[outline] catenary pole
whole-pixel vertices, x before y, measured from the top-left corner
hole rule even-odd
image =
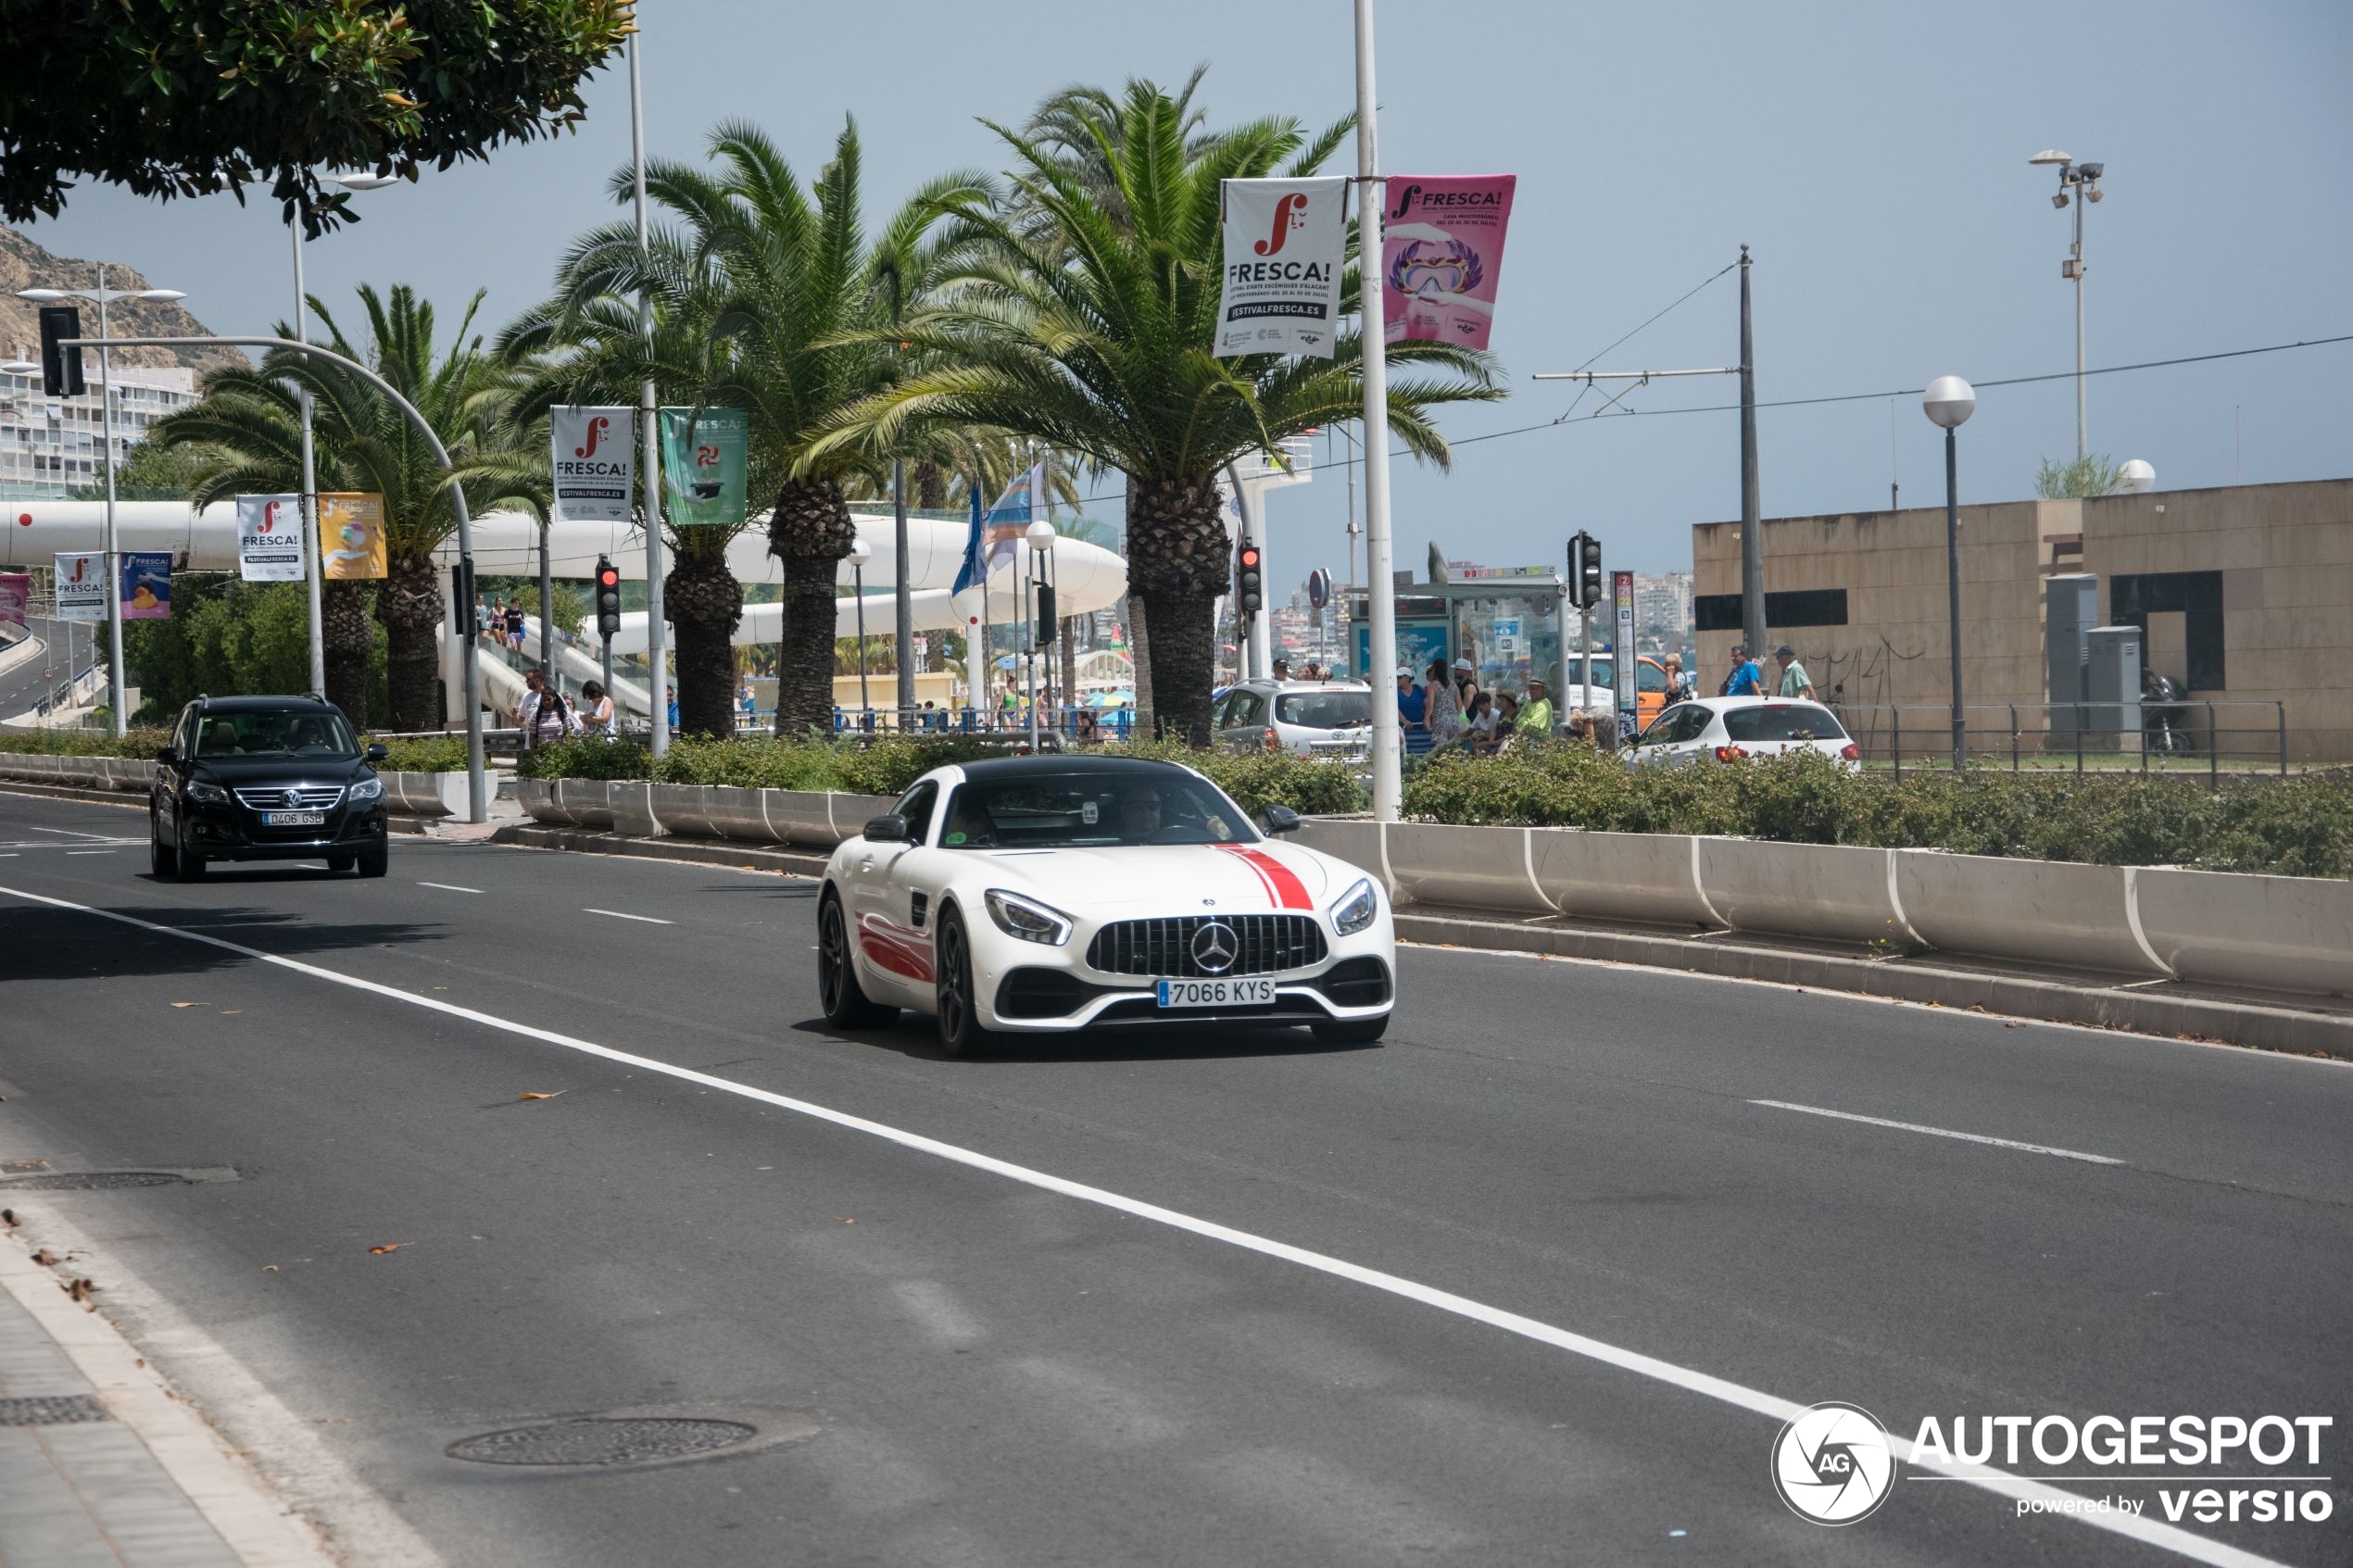
[[[667,713],[666,631],[663,614],[661,497],[659,455],[657,387],[650,376],[641,383],[638,416],[644,521],[647,550],[648,649],[648,704],[650,725],[650,751],[657,759],[666,754],[670,737]],[[634,31],[627,42],[632,120],[634,213],[641,269],[649,270],[641,76],[637,36]],[[638,307],[639,329],[650,359],[654,342],[653,310],[649,285],[640,285]]]
[[[1402,799],[1401,716],[1391,692],[1397,654],[1389,488],[1388,420],[1382,285],[1382,217],[1385,189],[1378,170],[1373,0],[1354,0],[1357,111],[1358,194],[1362,320],[1366,571],[1369,624],[1368,684],[1375,696],[1372,705],[1372,771],[1374,816],[1380,821],[1397,820]]]
[[[1761,503],[1757,464],[1757,444],[1749,250],[1743,244],[1740,257],[1740,356],[1742,533],[1742,622],[1750,658],[1761,659],[1766,651],[1767,621],[1762,573]]]
[[[323,700],[325,694],[321,546],[318,535],[317,497],[312,399],[307,385],[298,385],[301,475],[297,511],[305,571],[310,690]],[[290,220],[288,226],[294,252],[295,304],[294,329],[296,339],[307,341],[307,291],[304,264],[304,232],[299,220]],[[464,612],[471,618],[471,606]]]
[[[109,351],[102,345],[100,352],[103,454],[106,492],[104,545],[110,659],[109,674],[109,703],[113,734],[119,738],[127,734],[126,688],[121,617],[121,572],[117,527],[115,459]],[[107,292],[105,282],[105,267],[102,262],[97,269],[97,298],[101,342],[107,337]]]

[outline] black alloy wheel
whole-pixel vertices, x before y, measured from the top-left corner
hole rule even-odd
[[[383,878],[388,872],[388,847],[379,844],[358,852],[357,868],[361,878]]]
[[[178,854],[175,847],[167,847],[163,840],[159,818],[151,808],[151,873],[157,880],[176,880],[178,872]]]
[[[870,1028],[889,1022],[900,1010],[879,1004],[867,997],[856,972],[840,897],[829,888],[820,899],[818,975],[821,1004],[829,1025],[845,1030]]]
[[[938,1032],[943,1050],[949,1056],[961,1058],[979,1055],[986,1049],[991,1035],[979,1022],[975,998],[975,984],[970,949],[960,915],[951,908],[943,914],[938,926],[937,983]]]
[[[203,856],[187,846],[183,839],[176,843],[174,853],[174,872],[176,880],[182,883],[191,883],[202,880],[206,870],[206,861]]]

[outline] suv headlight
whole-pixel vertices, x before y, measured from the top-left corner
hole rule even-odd
[[[204,804],[225,805],[230,803],[231,797],[227,790],[221,786],[202,781],[192,781],[187,787],[187,795],[191,801]]]
[[[1016,939],[1053,946],[1066,944],[1075,926],[1069,917],[1036,900],[1005,890],[990,889],[984,894],[984,901],[993,921],[1001,931]]]
[[[353,802],[370,801],[381,797],[384,792],[381,778],[371,777],[353,784],[349,789],[348,797]]]
[[[1377,891],[1369,879],[1360,879],[1331,910],[1335,930],[1341,935],[1354,935],[1370,927],[1378,914],[1378,903]]]

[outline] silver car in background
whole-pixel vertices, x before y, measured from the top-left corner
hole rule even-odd
[[[1372,696],[1362,682],[1282,682],[1262,678],[1242,682],[1221,694],[1213,709],[1211,726],[1214,745],[1223,750],[1238,753],[1285,750],[1303,758],[1365,759],[1369,751]]]

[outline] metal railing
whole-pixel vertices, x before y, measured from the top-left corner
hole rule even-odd
[[[2214,784],[2225,774],[2289,771],[2289,735],[2284,701],[2181,698],[2171,701],[1975,704],[1964,705],[1964,755],[1972,762],[2006,763],[2014,771],[2069,770],[2077,772],[2126,771],[2203,775]],[[1870,705],[1832,703],[1867,765],[1890,766],[1899,779],[1906,770],[1952,770],[1953,742],[1949,704]]]

